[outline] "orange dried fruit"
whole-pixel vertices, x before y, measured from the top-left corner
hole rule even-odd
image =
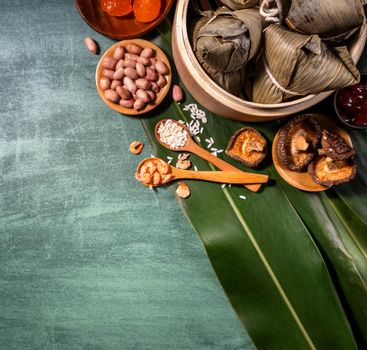
[[[161,4],[161,0],[134,0],[133,7],[135,18],[140,22],[145,22],[143,23],[151,22],[158,18],[159,14],[160,14]]]
[[[100,0],[100,5],[102,10],[108,14],[112,16],[116,16],[118,17],[127,15],[133,12],[132,1],[133,0]]]

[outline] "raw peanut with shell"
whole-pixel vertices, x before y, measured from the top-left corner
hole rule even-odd
[[[146,90],[151,88],[150,87],[152,86],[152,83],[147,80],[143,78],[140,78],[136,80],[135,83],[138,88]]]
[[[125,100],[121,99],[119,103],[121,106],[127,108],[132,109],[134,106],[134,101],[135,103],[134,99],[129,99]]]
[[[90,37],[86,37],[84,40],[85,45],[90,52],[94,54],[98,54],[99,48],[98,49],[98,44]]]
[[[147,67],[146,70],[146,74],[145,79],[151,82],[154,81],[156,81],[158,79],[158,75],[156,71],[155,71],[149,67]]]
[[[104,68],[103,70],[102,68],[102,72],[101,74],[102,76],[107,78],[111,80],[113,79],[113,76],[115,72],[116,71],[112,70]]]
[[[117,87],[122,85],[122,81],[120,80],[113,80],[111,84],[111,89],[115,90]]]
[[[129,53],[125,53],[125,54],[124,58],[127,59],[129,59],[137,61],[140,56],[139,56],[135,54]]]
[[[144,66],[148,66],[152,64],[151,63],[149,59],[150,58],[140,56],[137,60],[138,63],[142,63]]]
[[[159,87],[162,88],[167,84],[167,81],[163,75],[159,74],[158,77],[158,78],[157,82],[156,82]]]
[[[158,59],[155,63],[155,67],[156,71],[162,75],[166,75],[169,74],[169,70],[165,63],[163,61],[159,60]]]
[[[106,78],[107,77],[102,77],[100,80],[100,86],[103,91],[110,89],[111,83],[110,79]]]
[[[122,59],[120,59],[117,64],[115,69],[116,71],[119,70],[119,69],[124,67],[124,60]]]
[[[130,59],[126,59],[124,62],[124,67],[128,67],[135,68],[137,63],[137,61]]]
[[[116,80],[122,80],[124,76],[124,70],[125,69],[121,68],[117,70],[116,70],[113,76],[113,79]]]
[[[183,91],[180,86],[175,84],[173,87],[172,91],[172,95],[173,99],[175,102],[179,102],[183,100]]]
[[[106,99],[114,103],[118,103],[120,101],[120,97],[115,90],[109,89],[104,91],[104,95]]]
[[[136,111],[139,111],[145,108],[146,102],[145,104],[142,100],[138,98],[134,103],[134,106],[133,106]]]
[[[102,66],[107,69],[114,70],[116,66],[118,61],[114,58],[111,56],[105,56],[102,62]]]
[[[136,93],[137,89],[137,87],[134,81],[134,80],[127,76],[125,76],[123,80],[123,83],[127,90],[133,94]]]
[[[128,53],[139,55],[142,53],[143,49],[141,46],[134,44],[128,44],[125,46],[125,50],[126,49]]]
[[[113,57],[117,60],[118,60],[122,59],[125,53],[125,49],[121,46],[118,46],[115,50],[115,51],[113,55]]]
[[[116,92],[118,93],[121,98],[121,99],[125,100],[130,99],[131,95],[130,93],[125,86],[117,86],[116,88]]]
[[[136,65],[136,70],[139,76],[141,77],[145,77],[146,73],[146,69],[144,65],[141,63],[137,62]]]
[[[124,72],[125,76],[126,76],[134,80],[138,79],[139,76],[138,75],[136,69],[135,69],[131,67],[126,67],[124,70]]]
[[[136,96],[145,103],[148,103],[150,100],[150,98],[148,94],[145,90],[141,89],[138,89],[136,93]]]
[[[140,54],[141,57],[149,58],[154,56],[154,50],[151,48],[148,47],[144,48]]]

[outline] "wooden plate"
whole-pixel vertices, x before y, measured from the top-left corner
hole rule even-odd
[[[159,17],[154,21],[147,23],[143,23],[136,20],[133,14],[122,17],[117,17],[111,16],[100,9],[99,0],[76,0],[76,6],[81,16],[89,26],[90,26],[96,31],[108,37],[119,40],[139,37],[156,27],[165,17],[168,13],[175,0],[161,0],[161,9]]]
[[[329,188],[318,184],[313,181],[310,175],[306,172],[300,172],[292,171],[282,166],[279,160],[277,152],[277,146],[279,139],[279,131],[278,131],[273,141],[272,150],[272,157],[274,165],[280,176],[287,182],[294,187],[305,191],[312,192],[318,192],[327,190]],[[345,142],[352,147],[352,142],[347,132],[343,129],[339,127],[335,124],[327,117],[322,115],[316,114],[306,114],[316,120],[320,125],[322,129],[326,129],[337,134],[342,137]]]
[[[135,39],[133,40],[126,40],[118,42],[107,49],[101,58],[97,66],[96,73],[96,86],[99,94],[103,101],[112,109],[120,113],[130,115],[138,115],[149,112],[160,104],[168,93],[170,89],[172,78],[172,72],[170,64],[168,59],[164,53],[159,47],[152,43],[148,41],[141,39]],[[125,46],[132,43],[139,45],[144,48],[149,47],[156,51],[155,57],[165,63],[169,69],[170,74],[165,76],[167,83],[156,95],[156,100],[152,103],[148,103],[144,109],[140,111],[123,107],[118,104],[113,103],[106,99],[102,90],[99,84],[99,81],[101,77],[102,68],[102,60],[107,56],[112,56],[115,50],[119,46]]]

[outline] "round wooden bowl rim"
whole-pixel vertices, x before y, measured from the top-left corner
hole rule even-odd
[[[75,3],[78,11],[80,15],[87,24],[94,30],[101,34],[113,39],[121,40],[126,39],[132,39],[143,35],[154,29],[154,28],[160,24],[167,15],[171,8],[175,0],[166,0],[166,6],[164,10],[160,16],[155,20],[151,22],[147,23],[139,22],[145,25],[142,30],[135,32],[137,33],[132,33],[128,35],[123,34],[119,35],[114,33],[110,33],[102,30],[98,27],[94,26],[93,22],[89,21],[89,20],[84,14],[81,9],[79,4],[79,0],[76,0]],[[121,20],[125,19],[121,16]]]
[[[303,172],[298,172],[290,170],[282,166],[279,161],[277,150],[277,146],[279,139],[279,134],[280,130],[279,129],[274,138],[272,146],[272,157],[275,168],[279,174],[286,182],[294,187],[304,191],[313,192],[317,192],[324,191],[329,189],[329,187],[323,186],[313,181],[311,176],[309,175],[307,171]],[[346,130],[338,126],[325,115],[309,113],[304,114],[313,118],[319,122],[321,128],[329,130],[336,133],[344,139],[349,146],[353,147],[353,145],[350,137]]]
[[[188,60],[185,60],[186,64],[195,70],[196,74],[192,77],[199,83],[205,82],[210,90],[209,93],[219,101],[232,107],[238,109],[238,113],[248,113],[252,115],[266,116],[267,112],[269,117],[273,117],[275,112],[286,115],[290,113],[285,111],[291,107],[295,108],[292,113],[296,113],[314,105],[327,97],[333,93],[333,91],[328,91],[317,94],[311,94],[292,101],[274,104],[262,104],[244,100],[229,93],[216,84],[213,80],[209,78],[207,74],[197,60],[192,48],[188,37],[187,22],[187,16],[189,0],[178,0],[176,10],[176,30],[182,41]],[[352,46],[351,51],[351,55],[354,61],[357,62],[363,51],[364,44],[367,36],[367,26],[363,25],[360,30],[358,39]],[[179,45],[180,40],[174,44]]]
[[[128,39],[116,43],[108,48],[104,53],[100,59],[97,66],[95,75],[96,83],[97,90],[101,98],[105,103],[108,106],[112,109],[120,113],[128,115],[140,115],[149,112],[158,106],[164,99],[169,92],[172,81],[172,71],[169,60],[163,51],[156,45],[146,40],[140,39]],[[153,103],[148,103],[144,109],[140,111],[133,109],[126,108],[118,104],[113,103],[105,98],[104,93],[99,84],[99,81],[101,77],[102,65],[102,60],[107,56],[111,56],[115,50],[119,46],[125,46],[129,44],[135,44],[139,45],[144,48],[147,47],[153,48],[156,52],[156,56],[155,57],[161,60],[166,64],[168,68],[170,73],[165,76],[167,83],[156,95],[156,101]]]

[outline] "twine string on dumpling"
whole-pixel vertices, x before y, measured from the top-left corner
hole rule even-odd
[[[276,79],[271,72],[268,66],[264,55],[263,57],[263,62],[265,71],[274,85],[284,93],[294,96],[299,96],[303,94],[300,94],[300,93],[289,90],[283,87]]]
[[[259,11],[262,16],[264,17],[266,22],[276,23],[280,23],[280,15],[282,11],[282,5],[280,1],[278,0],[263,0],[260,5]],[[275,1],[276,2],[276,6],[272,8],[271,7],[271,3]]]

